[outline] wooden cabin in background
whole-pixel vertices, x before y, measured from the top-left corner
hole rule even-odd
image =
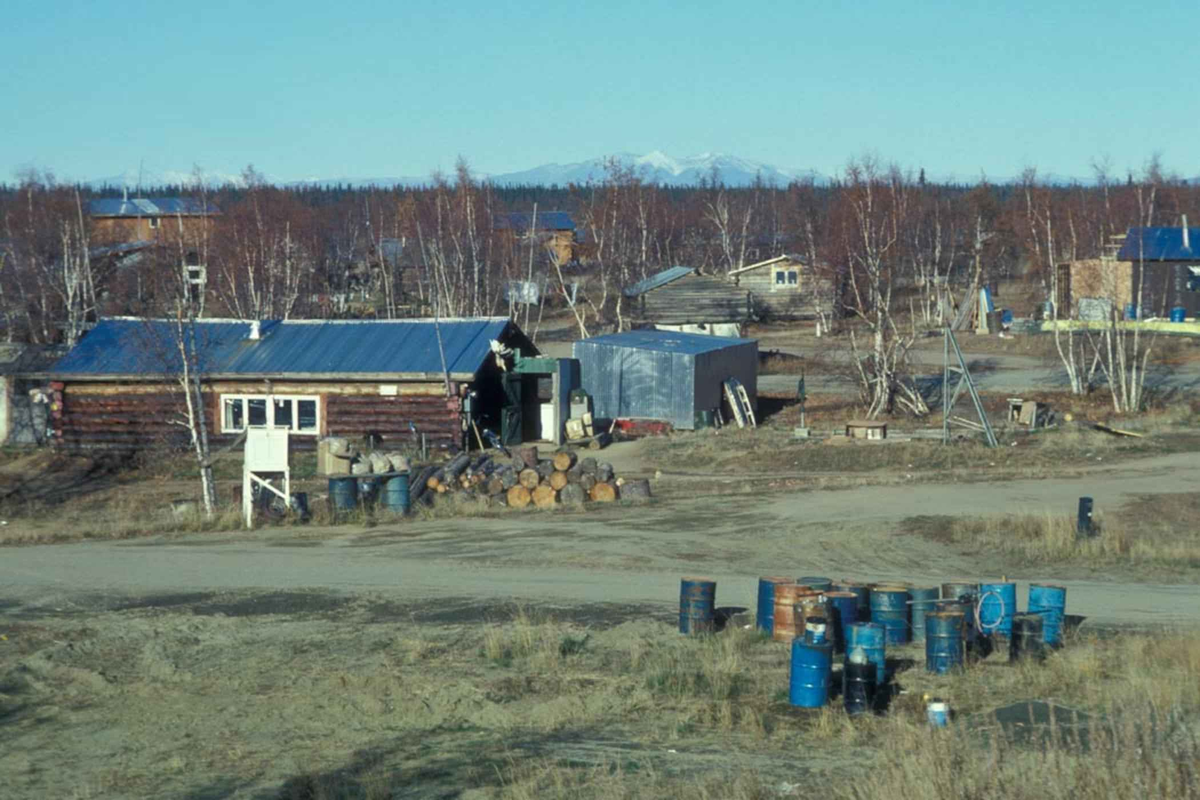
[[[522,241],[539,241],[550,251],[561,265],[572,264],[578,261],[576,225],[570,213],[561,211],[540,211],[535,214],[531,212],[513,212],[496,215],[493,228],[498,231],[508,231],[515,237]]]
[[[205,201],[191,198],[104,198],[89,201],[88,210],[92,225],[91,238],[95,243],[109,245],[124,243],[150,242],[178,236],[182,225],[184,238],[193,238],[201,232],[200,227],[221,213],[216,206]]]
[[[700,275],[694,268],[675,266],[657,273],[624,290],[623,295],[633,303],[632,315],[638,322],[677,325],[692,325],[720,323],[743,323],[752,319],[752,309],[748,292],[724,277]]]
[[[785,254],[746,266],[728,273],[728,278],[737,286],[751,293],[753,302],[761,316],[785,319],[811,318],[818,315],[818,304],[823,304],[824,313],[831,313],[834,296],[834,285],[831,279],[806,265],[798,256]]]

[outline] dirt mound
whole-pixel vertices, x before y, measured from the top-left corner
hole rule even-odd
[[[22,502],[31,500],[54,501],[97,488],[123,466],[122,460],[112,456],[91,457],[67,454],[50,450],[39,450],[0,464],[0,501],[13,500]]]

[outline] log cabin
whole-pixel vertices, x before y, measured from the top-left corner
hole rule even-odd
[[[760,318],[799,319],[819,316],[819,311],[831,314],[835,295],[833,282],[828,275],[811,268],[798,256],[785,254],[728,272],[728,277],[734,284],[750,293],[757,314]]]
[[[578,261],[576,230],[576,224],[569,212],[557,211],[536,212],[515,212],[500,214],[494,219],[494,230],[508,232],[513,236],[523,241],[535,240],[541,242],[557,261],[561,265],[574,264]]]
[[[537,364],[537,349],[509,318],[339,321],[318,320],[250,321],[204,319],[194,322],[195,356],[189,359],[202,383],[203,413],[213,448],[234,442],[249,427],[287,428],[293,450],[312,450],[320,437],[372,438],[372,443],[404,449],[416,445],[423,434],[429,447],[453,450],[477,445],[475,428],[498,431],[508,444],[528,438],[521,418],[538,413],[538,375],[518,374],[513,365],[525,357]],[[185,363],[180,356],[178,326],[171,320],[105,318],[46,373],[53,444],[70,451],[101,449],[136,451],[156,447],[187,447],[186,398],[179,385]],[[571,386],[563,385],[551,401],[565,404]]]

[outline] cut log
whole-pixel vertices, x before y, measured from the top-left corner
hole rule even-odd
[[[651,497],[650,482],[646,479],[628,479],[620,486],[620,495],[622,500],[627,500],[633,502],[647,502]]]
[[[590,496],[593,501],[600,502],[614,502],[616,499],[616,489],[612,484],[603,482],[597,482],[592,488],[590,492]]]
[[[530,468],[526,468],[520,472],[518,479],[519,484],[530,491],[537,487],[541,480],[541,477],[537,471]]]
[[[584,473],[580,479],[579,484],[585,492],[589,493],[596,483],[596,479],[594,475]]]
[[[584,474],[595,475],[598,466],[595,458],[588,457],[583,459],[579,462],[581,470]]]
[[[539,508],[547,508],[552,506],[556,503],[557,497],[557,492],[550,486],[544,484],[537,487],[532,493],[532,499],[535,506]]]
[[[549,478],[550,476],[555,470],[554,463],[550,460],[538,462],[536,470],[540,478],[544,480]]]
[[[505,469],[499,473],[499,477],[503,485],[505,491],[519,484],[519,475],[514,469]]]
[[[497,476],[494,476],[490,478],[482,485],[486,487],[486,492],[488,495],[495,496],[499,495],[506,491],[506,488],[501,478]]]
[[[427,466],[417,471],[416,478],[412,483],[411,500],[414,502],[421,498],[428,487],[427,482],[430,476],[432,476],[436,468],[431,466]]]
[[[448,479],[453,480],[458,478],[470,465],[470,455],[467,453],[461,453],[456,456],[443,468]]]
[[[515,450],[516,455],[523,463],[525,468],[536,468],[539,460],[538,451],[536,446],[532,447],[522,447]]]
[[[562,504],[577,505],[584,503],[587,495],[581,485],[577,483],[568,483],[559,493],[559,499]]]
[[[568,471],[576,462],[576,457],[574,452],[566,450],[555,453],[552,459],[554,468],[559,471],[564,472]]]
[[[567,473],[566,472],[555,470],[548,479],[549,486],[555,491],[559,491],[565,487],[569,482]]]
[[[507,491],[506,498],[508,506],[514,508],[523,508],[529,505],[531,499],[531,495],[529,490],[523,486],[514,486]]]
[[[590,440],[587,445],[590,450],[600,450],[611,444],[612,440],[612,436],[606,432],[602,432]]]
[[[579,464],[577,463],[566,472],[569,483],[579,483],[583,473]]]
[[[426,480],[426,486],[430,489],[436,490],[442,482],[445,477],[444,469],[440,468],[435,468],[433,472]]]
[[[611,482],[613,478],[614,472],[610,463],[602,462],[597,465],[595,474],[598,482]]]
[[[518,473],[527,468],[524,459],[518,454],[516,454],[512,457],[510,465],[513,470]]]

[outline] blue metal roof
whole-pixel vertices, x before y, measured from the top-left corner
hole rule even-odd
[[[1200,228],[1188,227],[1189,247],[1184,247],[1182,227],[1136,227],[1129,229],[1126,239],[1117,256],[1118,261],[1156,260],[1200,262]]]
[[[133,199],[111,198],[90,200],[88,204],[90,216],[125,217],[132,217],[219,214],[219,209],[211,203],[192,198],[137,198]]]
[[[576,224],[569,212],[557,211],[538,211],[536,219],[536,229],[542,231],[572,231],[576,230]],[[533,223],[533,212],[511,212],[496,216],[494,225],[496,229],[508,229],[528,231]]]
[[[756,341],[751,339],[724,337],[668,331],[648,330],[637,330],[598,336],[575,342],[574,349],[583,346],[601,346],[693,355],[722,350],[728,347],[748,344]]]
[[[694,272],[694,268],[674,266],[653,275],[625,289],[623,293],[626,297],[636,297],[654,289],[659,288]]]
[[[443,373],[438,341],[439,328],[448,371],[454,376],[474,375],[490,352],[490,341],[520,331],[506,318],[441,320],[436,327],[432,320],[335,321],[290,320],[261,322],[261,339],[250,340],[250,321],[200,320],[196,324],[200,371],[210,375],[253,376],[336,374],[352,377],[357,374]],[[52,369],[53,374],[87,377],[172,374],[179,371],[180,363],[174,342],[175,322],[165,320],[119,319],[103,319]]]

